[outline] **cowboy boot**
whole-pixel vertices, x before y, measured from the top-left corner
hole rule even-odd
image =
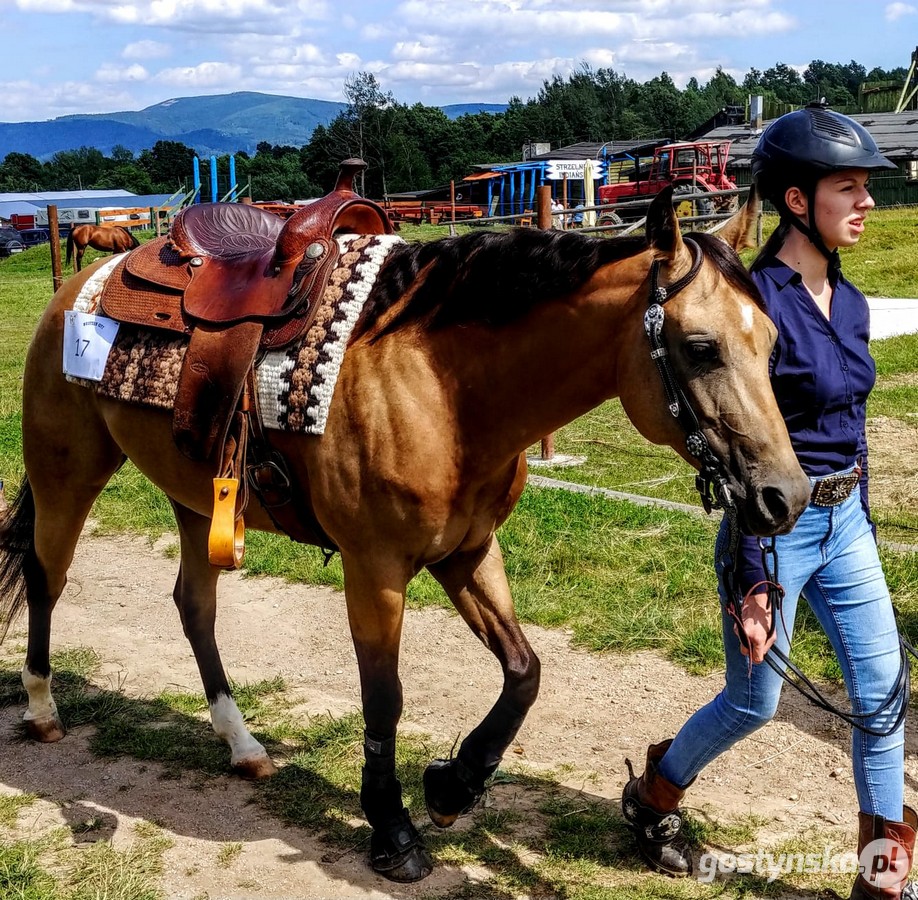
[[[859,812],[858,857],[860,870],[853,887],[849,900],[918,900],[918,885],[907,880],[913,861],[918,815],[912,807],[904,806],[903,811],[903,822],[897,822],[863,812]],[[868,851],[869,859],[861,857],[868,845],[883,840],[885,846],[878,843],[875,852]]]
[[[691,853],[682,835],[683,819],[678,805],[686,791],[660,776],[657,766],[672,742],[667,740],[648,747],[645,770],[642,776],[635,777],[630,760],[626,759],[630,777],[622,796],[622,810],[625,820],[635,833],[640,853],[654,870],[676,877],[691,875],[693,868]]]

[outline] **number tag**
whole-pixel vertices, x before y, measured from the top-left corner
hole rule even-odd
[[[70,310],[64,312],[63,365],[63,373],[88,380],[98,381],[102,379],[106,363],[119,328],[119,322],[103,316]]]

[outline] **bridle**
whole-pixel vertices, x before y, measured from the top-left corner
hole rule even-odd
[[[665,317],[664,304],[693,282],[704,260],[701,246],[691,238],[684,239],[692,254],[692,263],[688,272],[669,286],[659,285],[660,259],[653,260],[649,275],[650,292],[644,318],[644,329],[651,347],[651,355],[661,379],[669,411],[684,431],[686,451],[700,463],[695,484],[705,511],[722,510],[727,523],[727,535],[714,562],[722,577],[727,615],[734,621],[740,642],[750,652],[750,641],[743,625],[742,614],[745,597],[739,585],[738,569],[741,534],[736,504],[730,490],[725,466],[715,455],[701,429],[698,418],[677,379],[662,333]],[[900,670],[893,688],[877,709],[867,713],[852,713],[833,705],[778,646],[772,645],[765,657],[765,662],[783,679],[814,705],[840,718],[855,728],[870,735],[882,737],[890,735],[898,728],[907,712],[907,699],[910,694],[910,671],[907,653],[918,659],[918,651],[900,635]],[[787,627],[783,620],[782,605],[784,590],[778,579],[778,558],[773,538],[759,541],[766,580],[752,587],[746,596],[763,589],[767,596],[767,610],[770,615],[768,637],[773,636],[779,616],[786,635]],[[889,709],[900,697],[903,701],[894,723],[886,729],[874,729],[862,723]]]
[[[707,439],[702,432],[698,418],[678,382],[662,334],[665,317],[664,304],[693,282],[701,269],[703,254],[699,243],[688,237],[684,242],[693,255],[690,270],[670,286],[661,286],[659,282],[660,260],[656,258],[652,263],[649,276],[650,282],[649,304],[644,316],[644,329],[651,346],[651,356],[661,378],[669,410],[686,434],[686,449],[699,463],[696,485],[706,512],[716,509],[723,509],[726,516],[731,509],[735,520],[736,508],[730,492],[725,468],[713,452]]]

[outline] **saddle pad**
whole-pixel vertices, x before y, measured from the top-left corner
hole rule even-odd
[[[312,325],[303,337],[285,347],[268,352],[256,367],[256,381],[263,428],[318,435],[323,433],[345,348],[387,255],[402,239],[393,235],[343,235],[336,238],[340,248],[339,262],[331,275]],[[91,388],[104,397],[172,410],[188,339],[177,332],[121,326],[100,382],[91,382],[66,375],[67,379]],[[74,310],[92,313],[99,312],[99,299],[105,282],[119,259],[108,261],[87,281],[74,303]]]

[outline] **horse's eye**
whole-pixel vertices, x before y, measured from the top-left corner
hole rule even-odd
[[[685,346],[685,351],[689,360],[695,363],[709,363],[715,361],[718,357],[718,349],[716,343],[712,341],[700,341],[696,340],[687,342]]]

